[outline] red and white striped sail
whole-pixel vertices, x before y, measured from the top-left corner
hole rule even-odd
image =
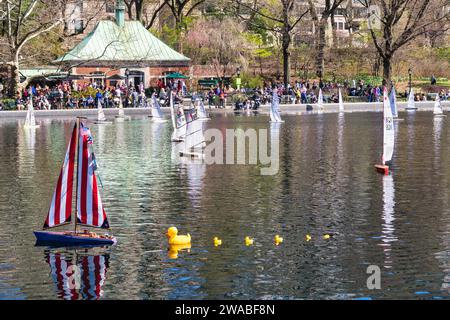
[[[65,158],[57,183],[52,199],[47,218],[44,225],[44,229],[53,227],[70,222],[71,220],[73,192],[74,170],[76,146],[76,137],[77,129],[75,125],[72,134],[71,139],[69,143]]]
[[[77,211],[77,220],[79,224],[95,227],[104,228],[109,228],[109,224],[101,199],[98,186],[97,178],[95,174],[96,164],[94,155],[88,146],[92,143],[92,137],[89,129],[85,127],[80,122],[78,169],[78,188]]]

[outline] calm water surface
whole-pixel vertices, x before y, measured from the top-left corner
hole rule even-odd
[[[37,120],[42,126],[35,130],[23,130],[23,120],[0,120],[0,299],[350,299],[361,298],[384,299],[448,299],[450,287],[450,163],[449,159],[450,119],[434,119],[429,111],[413,114],[400,114],[406,120],[395,124],[398,128],[392,176],[384,177],[376,173],[373,166],[381,157],[382,135],[382,113],[349,113],[340,118],[337,114],[286,116],[280,130],[280,172],[273,176],[261,176],[258,166],[175,164],[172,160],[171,123],[155,124],[145,117],[111,125],[88,124],[94,136],[94,144],[103,185],[102,196],[114,235],[118,237],[118,246],[93,250],[36,247],[33,231],[42,228],[74,121],[70,119]],[[267,116],[235,116],[231,114],[215,114],[205,126],[222,129],[233,128],[269,128]],[[190,233],[194,239],[190,250],[168,251],[165,233],[170,225],[176,225],[181,233]],[[378,265],[381,270],[381,290],[367,290],[368,265]],[[67,289],[68,269],[76,265],[80,271],[81,290]],[[285,241],[278,247],[273,244],[274,234],[281,234]],[[255,238],[254,246],[246,247],[242,239],[248,235]],[[212,245],[212,238],[217,235],[224,241],[218,249]],[[334,235],[329,241],[321,238],[326,233]],[[305,234],[312,234],[312,241],[305,242]]]

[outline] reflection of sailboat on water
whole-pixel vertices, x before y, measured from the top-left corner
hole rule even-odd
[[[33,103],[32,96],[30,96],[30,100],[28,104],[28,106],[25,124],[24,127],[27,128],[37,128],[40,126],[36,124],[35,117],[34,108]]]
[[[387,175],[389,174],[389,165],[385,165],[392,160],[394,150],[395,136],[395,130],[392,112],[391,108],[390,103],[387,96],[387,90],[388,89],[384,88],[383,101],[383,146],[382,165],[375,165],[377,172]]]
[[[109,266],[109,254],[88,255],[80,254],[79,255],[75,249],[74,253],[70,252],[53,252],[49,251],[45,253],[47,263],[49,264],[53,281],[59,298],[66,300],[99,300],[104,294],[102,287],[105,283],[107,270]]]
[[[392,175],[383,176],[383,218],[384,222],[382,226],[382,239],[385,255],[386,253],[385,267],[390,267],[391,261],[388,260],[391,249],[391,242],[397,241],[397,238],[394,234],[395,228],[393,223],[395,219],[394,215],[395,201],[394,180]]]

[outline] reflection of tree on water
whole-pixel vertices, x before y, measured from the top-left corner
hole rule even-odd
[[[106,279],[106,273],[109,266],[109,253],[88,255],[86,251],[79,253],[76,249],[72,251],[65,250],[60,252],[48,250],[45,252],[46,262],[50,265],[51,276],[54,283],[58,298],[66,300],[99,300],[103,295],[102,287]]]
[[[395,221],[394,212],[395,202],[395,198],[394,181],[392,175],[383,176],[383,213],[382,218],[384,222],[382,225],[382,244],[385,255],[384,267],[388,268],[392,267],[392,261],[390,260],[391,246],[391,242],[397,241],[397,237],[394,235],[395,229],[393,222]]]

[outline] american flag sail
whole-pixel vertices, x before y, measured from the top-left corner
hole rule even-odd
[[[78,188],[77,211],[77,222],[80,224],[93,227],[105,228],[105,229],[109,228],[109,223],[104,209],[102,203],[99,191],[97,179],[95,172],[97,167],[94,155],[89,146],[92,142],[92,137],[89,128],[80,123],[78,166]]]
[[[70,222],[71,220],[73,192],[74,171],[76,147],[76,137],[77,129],[75,125],[72,134],[71,139],[69,143],[65,158],[52,199],[49,211],[44,225],[44,229],[53,227]]]
[[[59,298],[66,300],[98,300],[103,294],[102,286],[105,284],[106,274],[109,264],[109,255],[105,254],[97,255],[87,255],[71,257],[62,253],[58,253],[49,252],[46,258],[51,270],[51,275]]]

